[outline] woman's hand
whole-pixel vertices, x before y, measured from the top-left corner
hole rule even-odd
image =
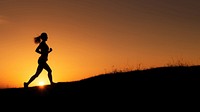
[[[50,48],[49,52],[52,52],[52,48]]]

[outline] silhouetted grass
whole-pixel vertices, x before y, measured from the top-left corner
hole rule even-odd
[[[187,61],[184,59],[183,58],[177,59],[176,60],[172,58],[172,59],[168,64],[167,62],[166,66],[171,67],[180,67],[184,66],[182,67],[187,66],[194,66],[194,64],[190,63],[192,62]]]
[[[197,88],[199,88],[200,82],[200,66],[198,65],[189,66],[184,64],[184,65],[180,64],[175,66],[167,66],[152,68],[123,71],[114,71],[110,73],[101,74],[88,78],[77,81],[69,82],[59,82],[54,85],[55,86],[45,85],[43,89],[42,89],[37,86],[33,87],[29,87],[28,89],[20,88],[16,88],[0,89],[0,98],[22,98],[27,99],[36,97],[43,98],[47,98],[64,99],[68,100],[72,98],[85,98],[90,97],[98,99],[105,98],[113,98],[116,96],[119,98],[131,98],[133,97],[137,99],[137,97],[141,98],[148,98],[157,97],[157,95],[169,95],[172,97],[175,95],[182,94],[187,91],[189,91],[195,94],[199,93]]]

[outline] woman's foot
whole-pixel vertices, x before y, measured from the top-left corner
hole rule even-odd
[[[24,88],[28,88],[28,83],[24,82]]]
[[[56,84],[53,82],[51,82],[52,87],[54,85]]]

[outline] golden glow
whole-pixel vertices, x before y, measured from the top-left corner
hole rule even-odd
[[[40,86],[44,86],[45,83],[42,81],[40,81],[38,85]]]
[[[49,37],[47,43],[53,50],[49,55],[48,63],[52,70],[53,80],[55,82],[74,81],[111,71],[115,69],[136,69],[140,67],[162,66],[174,60],[184,59],[188,63],[196,64],[200,63],[200,40],[199,36],[200,22],[199,16],[200,8],[200,1],[196,0],[183,1],[180,5],[179,1],[155,0],[144,1],[132,0],[47,0],[11,0],[3,0],[0,4],[0,33],[1,37],[0,50],[0,87],[23,87],[23,82],[27,82],[33,74],[34,75],[38,65],[37,62],[39,55],[34,51],[37,46],[32,40],[42,32],[47,32]],[[32,86],[40,85],[39,81],[43,81],[45,85],[49,83],[47,72],[44,69],[41,74],[29,85]]]

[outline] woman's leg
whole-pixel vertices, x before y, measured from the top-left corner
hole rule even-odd
[[[28,86],[35,78],[39,76],[39,75],[42,71],[43,70],[43,66],[42,65],[38,65],[36,73],[31,77],[27,83],[24,83],[24,85],[28,87]]]
[[[48,77],[51,84],[54,84],[52,76],[52,71],[48,64],[47,63],[43,66],[46,71],[47,69],[48,75]]]

